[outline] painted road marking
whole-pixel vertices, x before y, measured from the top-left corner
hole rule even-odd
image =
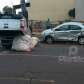
[[[4,53],[6,54],[1,53],[0,55],[13,56],[28,56],[41,57],[50,57],[48,56],[52,57],[50,56],[54,57],[58,57],[57,56],[47,55],[38,55],[34,54],[36,55],[30,54],[10,54]]]

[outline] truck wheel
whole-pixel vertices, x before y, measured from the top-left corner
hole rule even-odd
[[[47,36],[45,39],[46,43],[51,44],[52,44],[54,40],[53,39],[51,36]]]
[[[9,40],[1,40],[1,44],[4,49],[11,49],[12,47],[12,42]]]
[[[80,45],[84,45],[84,37],[80,37],[78,40],[78,42]]]

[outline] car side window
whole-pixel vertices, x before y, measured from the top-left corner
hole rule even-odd
[[[81,27],[76,25],[70,25],[70,30],[81,30]]]
[[[68,25],[64,25],[62,26],[57,29],[54,30],[56,31],[65,31],[69,30],[69,26]]]

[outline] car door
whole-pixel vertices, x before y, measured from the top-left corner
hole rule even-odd
[[[67,41],[69,36],[69,32],[70,28],[69,30],[69,25],[62,25],[62,26],[54,30],[55,40],[57,40],[61,41],[62,40]]]
[[[69,25],[70,29],[70,32],[69,39],[76,41],[78,38],[78,37],[81,33],[81,27],[77,25]]]

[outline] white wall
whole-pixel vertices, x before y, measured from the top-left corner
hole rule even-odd
[[[74,2],[74,0],[30,0],[31,4],[31,7],[29,9],[29,19],[38,20],[48,20],[46,19],[51,18],[49,19],[55,21],[58,20],[56,21],[60,20],[64,20],[70,18],[68,16],[68,12],[69,10],[74,8],[75,7]]]
[[[75,0],[76,4],[75,2],[76,14],[76,20],[79,21],[84,21],[84,0]]]

